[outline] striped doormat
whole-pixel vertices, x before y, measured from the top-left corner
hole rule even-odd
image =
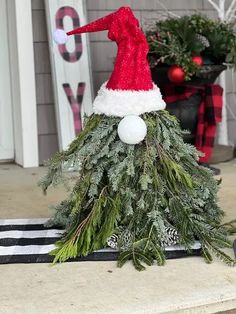
[[[63,231],[54,227],[52,228],[47,228],[44,226],[48,219],[0,219],[0,264],[17,263],[52,263],[53,257],[47,254],[55,248],[54,244],[60,237]],[[69,260],[71,261],[106,261],[117,260],[118,255],[118,251],[110,248],[105,248],[95,252],[85,257],[81,257],[74,259]],[[176,245],[174,246],[166,247],[166,257],[170,259],[173,258],[178,258],[191,255],[190,254],[185,251],[183,247]],[[192,255],[199,255],[201,248],[200,244],[197,241],[192,248],[191,256]]]

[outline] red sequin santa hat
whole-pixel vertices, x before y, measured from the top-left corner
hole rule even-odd
[[[102,85],[94,101],[93,106],[94,112],[98,114],[105,114],[109,116],[118,116],[122,117],[131,114],[139,115],[143,113],[165,109],[166,104],[163,100],[158,87],[152,81],[149,65],[147,59],[147,55],[149,48],[144,34],[140,28],[138,21],[129,7],[122,7],[115,12],[86,25],[66,33],[61,30],[57,30],[54,34],[54,38],[58,44],[64,44],[67,40],[67,36],[89,32],[94,32],[108,30],[108,38],[116,42],[118,49],[117,56],[115,62],[114,69],[109,80]]]

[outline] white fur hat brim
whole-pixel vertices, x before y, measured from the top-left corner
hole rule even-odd
[[[105,82],[101,87],[94,101],[93,105],[93,109],[94,113],[99,114],[104,114],[108,116],[116,116],[123,117],[127,115],[133,114],[138,115],[149,112],[162,110],[166,108],[166,104],[162,98],[159,88],[153,83],[153,89],[146,91],[142,90],[140,91],[120,90],[116,90],[108,89]]]

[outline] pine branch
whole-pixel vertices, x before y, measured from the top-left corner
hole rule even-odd
[[[235,234],[236,234],[236,219],[232,220],[223,224],[222,224],[218,227],[222,227],[225,228],[228,233],[232,235]]]
[[[235,259],[233,259],[214,245],[213,244],[208,242],[209,243],[205,243],[205,245],[208,249],[210,251],[220,260],[229,266],[235,266],[236,262]]]
[[[161,266],[163,266],[165,263],[166,259],[162,249],[152,242],[151,243],[151,248],[153,255],[154,255],[158,265]]]
[[[202,245],[202,247],[201,251],[202,255],[204,258],[207,264],[208,262],[208,264],[212,263],[213,260],[211,255],[209,251],[206,247]]]
[[[72,228],[71,226],[71,231],[67,234],[65,236],[62,240],[58,242],[58,247],[56,250],[52,251],[52,255],[56,255],[53,262],[54,265],[57,261],[62,262],[77,255],[84,256],[88,255],[92,251],[92,247],[96,246],[96,242],[91,242],[95,240],[95,232],[96,228],[100,225],[101,217],[101,211],[105,200],[103,196],[105,191],[107,187],[105,186],[102,190],[97,201],[94,204],[91,210],[87,216],[78,224],[77,222]]]

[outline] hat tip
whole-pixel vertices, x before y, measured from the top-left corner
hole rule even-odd
[[[127,6],[123,6],[118,9],[118,11],[126,11],[127,10],[132,11],[131,7],[128,5]]]

